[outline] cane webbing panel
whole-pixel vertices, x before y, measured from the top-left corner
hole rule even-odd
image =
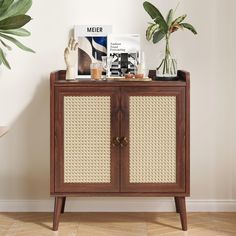
[[[130,183],[176,183],[176,96],[132,96],[130,99],[130,155]]]
[[[111,156],[110,151],[110,119],[111,115],[110,106],[110,96],[65,96],[64,99],[64,183],[110,183],[110,160]]]

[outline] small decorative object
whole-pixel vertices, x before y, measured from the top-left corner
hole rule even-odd
[[[129,74],[125,74],[125,78],[128,79],[135,78],[135,75],[131,73],[127,73]]]
[[[102,78],[102,76],[103,66],[101,62],[97,62],[95,63],[91,63],[90,67],[91,79],[94,80],[101,80]]]
[[[144,78],[144,74],[135,74],[135,78],[141,79]]]
[[[65,50],[64,53],[64,57],[66,64],[67,68],[66,73],[66,80],[74,80],[75,78],[75,68],[77,59],[76,58],[77,56],[78,44],[75,39],[71,38],[70,38],[68,46]]]
[[[93,63],[102,62],[102,56],[107,56],[107,36],[112,33],[112,26],[110,25],[77,25],[74,29],[74,36],[75,38],[78,42],[78,52],[77,56],[78,58],[78,62],[76,66],[77,74],[77,78],[90,78],[90,64]]]
[[[25,51],[31,52],[35,52],[31,49],[23,45],[23,44],[13,37],[8,35],[21,36],[30,36],[30,32],[23,28],[21,28],[33,19],[30,16],[26,14],[31,7],[32,5],[32,0],[1,0],[0,3],[0,64],[3,64],[5,66],[9,69],[11,69],[10,65],[6,58],[3,48],[5,48],[11,51],[11,47],[5,42],[5,40],[9,41],[14,44],[21,49]]]
[[[109,56],[102,56],[102,63],[103,67],[106,71],[106,75],[105,80],[110,77],[110,69],[113,61],[113,57]]]
[[[157,77],[172,78],[177,76],[177,61],[173,56],[171,52],[170,45],[170,38],[173,33],[180,29],[189,29],[192,33],[197,34],[197,32],[191,24],[182,22],[187,18],[186,14],[176,18],[174,18],[175,13],[178,5],[175,10],[170,9],[166,18],[165,19],[159,10],[154,6],[150,3],[146,1],[143,5],[148,14],[150,15],[154,22],[150,24],[146,31],[146,37],[148,41],[153,40],[151,41],[155,44],[159,42],[164,38],[166,42],[165,45],[164,56],[160,64],[157,68]]]
[[[145,68],[146,70],[145,65],[145,56],[144,52],[142,52],[142,56],[140,62],[137,66],[137,74],[139,75],[143,74],[141,75],[145,76]],[[137,77],[140,78],[142,77]]]

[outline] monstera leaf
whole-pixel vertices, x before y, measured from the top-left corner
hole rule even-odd
[[[33,50],[27,47],[14,37],[12,36],[25,37],[30,36],[30,32],[23,28],[22,27],[26,25],[26,24],[33,19],[30,16],[26,14],[31,7],[32,5],[32,0],[0,0],[0,64],[2,64],[6,66],[6,67],[10,69],[11,68],[5,56],[3,48],[6,48],[7,50],[11,50],[11,47],[4,41],[6,40],[15,45],[21,49],[25,51],[31,52],[35,52]]]

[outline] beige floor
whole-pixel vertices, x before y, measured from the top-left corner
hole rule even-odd
[[[181,231],[179,217],[176,213],[66,213],[62,215],[59,230],[58,232],[51,231],[52,217],[52,213],[0,213],[0,236],[55,236],[53,235],[67,236],[147,236],[167,235],[174,236],[187,236],[185,235],[201,236],[236,235],[236,213],[189,213],[188,216],[189,228],[188,232]]]

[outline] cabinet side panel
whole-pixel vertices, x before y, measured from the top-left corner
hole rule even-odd
[[[130,96],[130,118],[129,122],[130,132],[130,165],[129,169],[130,175],[130,183],[176,183],[176,96]]]
[[[53,194],[54,194],[55,190],[55,167],[54,163],[55,159],[55,119],[54,115],[55,111],[55,90],[54,85],[56,78],[56,73],[51,73],[50,76],[50,193]]]
[[[110,96],[64,96],[64,183],[111,183],[111,153],[110,149],[111,111],[111,100]]]
[[[187,82],[186,91],[186,128],[186,165],[186,191],[189,197],[190,195],[190,73],[186,72],[185,71],[186,84]]]

